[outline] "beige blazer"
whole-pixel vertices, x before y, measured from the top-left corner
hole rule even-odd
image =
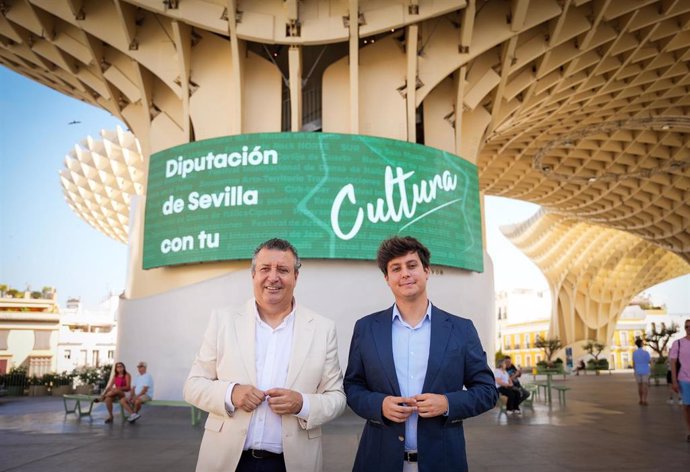
[[[233,382],[256,385],[255,350],[255,301],[252,297],[243,307],[215,310],[212,314],[203,341],[184,386],[184,397],[186,401],[209,413],[198,457],[196,472],[234,472],[240,459],[252,414],[237,409],[231,414],[225,410],[225,397],[228,386]],[[308,396],[310,407],[309,418],[305,421],[292,415],[282,415],[282,440],[287,472],[322,471],[321,425],[339,416],[345,409],[346,401],[343,389],[343,378],[338,358],[335,323],[297,304],[296,308],[291,358],[289,362],[286,387]]]

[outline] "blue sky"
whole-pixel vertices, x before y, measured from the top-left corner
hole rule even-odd
[[[0,281],[14,288],[39,290],[45,286],[56,287],[61,305],[69,297],[79,297],[87,305],[96,305],[111,292],[120,293],[125,286],[127,254],[127,246],[105,236],[80,219],[65,203],[58,172],[64,168],[64,158],[74,146],[88,136],[98,138],[101,129],[113,129],[122,123],[107,112],[56,92],[0,66],[0,249]],[[488,250],[494,260],[496,289],[503,289],[512,287],[549,289],[547,283],[536,266],[504,238],[497,227],[526,220],[539,208],[534,204],[500,198],[488,198],[486,204]],[[690,274],[648,290],[657,303],[667,303],[670,312],[690,313]],[[74,119],[82,123],[69,125]]]

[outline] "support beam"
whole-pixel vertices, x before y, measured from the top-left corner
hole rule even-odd
[[[242,99],[243,81],[243,74],[241,58],[241,50],[237,30],[237,4],[236,0],[228,0],[227,5],[227,9],[228,13],[227,18],[231,52],[232,76],[230,82],[231,91],[232,95],[235,100],[235,105],[231,111],[231,132],[234,134],[241,134],[243,129],[242,117],[243,103]]]
[[[302,126],[302,50],[301,46],[294,45],[289,48],[288,56],[289,60],[289,86],[290,98],[291,120],[291,132],[300,131]]]
[[[137,27],[136,24],[136,7],[120,0],[116,0],[114,3],[122,29],[128,44],[129,50],[138,50],[138,42],[136,36]]]
[[[466,7],[462,12],[462,17],[460,29],[460,36],[459,53],[464,54],[469,53],[474,27],[474,21],[476,13],[476,0],[469,0]]]
[[[462,143],[463,115],[464,117],[464,99],[466,88],[466,82],[467,66],[461,66],[457,73],[457,81],[455,107],[455,120],[454,124],[455,132],[455,155],[461,155]]]
[[[349,0],[349,74],[350,96],[350,132],[353,134],[359,134],[359,20],[358,0]]]
[[[83,6],[84,0],[65,0],[72,14],[76,20],[81,21],[85,19],[85,12]]]
[[[407,140],[410,142],[416,142],[416,93],[417,71],[417,57],[419,26],[415,24],[407,27],[406,51],[407,59],[407,85],[406,90],[407,110]]]
[[[191,60],[191,29],[189,25],[173,20],[172,22],[174,38],[178,61],[179,80],[182,93],[182,104],[183,114],[182,127],[184,134],[188,141],[192,141],[190,109],[190,78],[191,68],[190,64]]]
[[[495,90],[492,108],[492,120],[487,131],[491,132],[495,126],[500,125],[498,120],[507,80],[509,79],[511,70],[515,57],[514,58],[517,42],[517,36],[513,36],[504,44],[501,65],[500,81]]]

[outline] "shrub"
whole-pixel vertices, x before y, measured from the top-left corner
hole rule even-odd
[[[98,368],[89,366],[81,366],[73,371],[74,376],[79,379],[79,385],[91,385],[95,384],[99,381],[100,377],[100,373]]]
[[[28,380],[28,385],[33,386],[35,386],[44,385],[42,377],[39,377],[35,375],[32,375]]]
[[[53,386],[69,386],[73,384],[74,374],[64,371],[59,374],[55,374]]]

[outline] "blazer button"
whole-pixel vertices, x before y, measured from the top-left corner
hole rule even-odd
[[[402,436],[400,436],[398,437],[399,441],[403,442],[404,441],[404,437]]]

